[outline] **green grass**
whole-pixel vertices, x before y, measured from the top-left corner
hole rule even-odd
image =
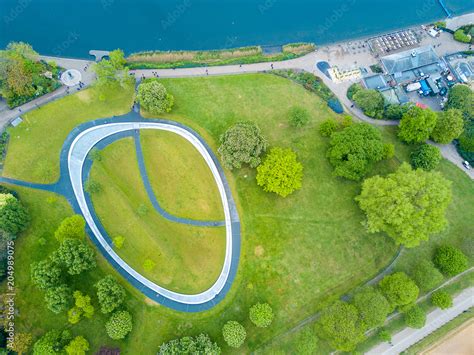
[[[165,210],[174,215],[186,218],[202,220],[224,220],[224,215],[219,192],[210,168],[195,147],[185,139],[175,133],[153,130],[141,130],[141,143],[147,171],[153,190],[160,204]]]
[[[133,84],[124,88],[115,86],[104,89],[101,95],[95,87],[87,89],[53,102],[24,115],[24,122],[15,128],[9,129],[10,139],[3,175],[8,177],[41,183],[51,183],[57,180],[59,176],[59,152],[68,134],[79,124],[90,120],[123,114],[129,111],[132,104],[133,94]]]
[[[114,249],[133,268],[154,282],[175,291],[192,294],[205,291],[216,281],[222,268],[225,252],[225,227],[205,228],[190,226],[169,221],[157,213],[149,200],[141,179],[136,158],[133,138],[126,138],[112,144],[103,150],[101,161],[95,161],[91,171],[91,179],[101,185],[102,191],[92,194],[92,199],[96,213],[111,237],[121,235],[125,237],[125,243],[121,249]],[[155,263],[153,270],[145,270],[143,264],[146,259]],[[143,205],[146,209],[147,213],[139,213]],[[192,185],[191,181],[180,181],[184,184]]]

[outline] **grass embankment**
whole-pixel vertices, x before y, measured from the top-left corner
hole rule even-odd
[[[59,178],[59,153],[66,138],[73,128],[81,123],[95,119],[124,114],[130,110],[133,99],[134,86],[130,85],[126,87],[112,86],[100,92],[95,88],[90,88],[45,105],[24,115],[24,121],[21,125],[9,129],[10,139],[7,156],[5,162],[3,175],[8,177],[41,183],[53,183]]]
[[[311,43],[293,43],[282,46],[282,51],[278,53],[265,54],[263,49],[259,46],[244,47],[231,49],[200,51],[151,51],[134,53],[127,57],[127,65],[132,69],[160,69],[190,67],[209,66],[239,64],[247,64],[260,62],[281,61],[299,57],[314,51],[315,45]]]
[[[211,171],[199,152],[185,139],[174,133],[154,130],[143,130],[140,135],[145,164],[150,182],[159,203],[167,212],[177,216],[199,220],[224,220],[224,215],[219,192]]]
[[[130,266],[154,282],[174,291],[191,294],[199,293],[207,289],[215,282],[222,268],[225,251],[225,228],[201,228],[168,221],[154,210],[142,182],[135,154],[133,138],[126,138],[112,144],[102,151],[102,160],[94,162],[91,172],[91,179],[101,185],[101,192],[92,194],[92,199],[96,213],[112,238],[119,235],[125,237],[123,248],[115,250]],[[181,178],[180,182],[188,189],[198,186],[192,179],[185,181]],[[144,260],[151,260],[156,266],[147,270],[144,266]],[[171,186],[175,183],[171,181],[166,181],[166,186]],[[169,160],[178,159],[180,154],[175,157],[171,156]],[[204,183],[213,184],[212,179]],[[168,140],[163,135],[160,140]]]

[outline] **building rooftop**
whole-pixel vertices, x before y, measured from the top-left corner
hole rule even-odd
[[[388,73],[393,75],[400,76],[404,72],[412,70],[432,64],[439,63],[439,57],[431,46],[426,46],[407,51],[394,54],[381,58],[382,63]]]

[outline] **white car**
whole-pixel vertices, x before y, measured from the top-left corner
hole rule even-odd
[[[462,164],[468,171],[469,169],[470,171],[471,167],[468,161],[463,161]]]

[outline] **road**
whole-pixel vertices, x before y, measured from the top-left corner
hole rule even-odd
[[[425,326],[420,329],[407,328],[392,336],[392,346],[387,342],[380,344],[365,354],[372,355],[394,355],[399,354],[434,331],[458,316],[463,312],[474,306],[474,287],[466,289],[454,298],[452,307],[446,310],[437,309],[428,314]]]

